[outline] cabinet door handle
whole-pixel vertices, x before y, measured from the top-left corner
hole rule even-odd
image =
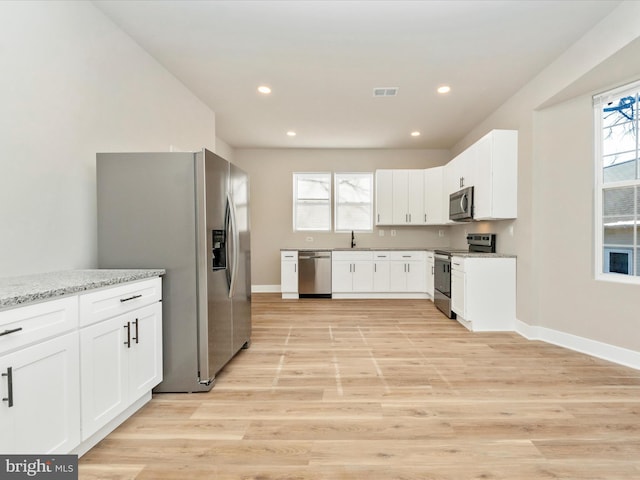
[[[353,273],[355,273],[356,269],[356,264],[353,264]]]
[[[294,264],[294,273],[297,273],[297,264]]]
[[[127,298],[121,299],[120,300],[121,303],[129,301],[142,297],[142,294],[138,294]]]
[[[427,220],[427,216],[425,212],[424,217],[424,221],[426,224]]]
[[[139,320],[137,317],[133,323],[135,326],[135,337],[131,338],[136,341],[135,342],[137,345],[139,342]]]
[[[377,273],[377,264],[374,263],[374,273]]]
[[[3,331],[5,332],[0,333],[0,336],[8,335],[22,330],[23,329],[22,327],[18,327],[18,328],[7,330]]]
[[[377,221],[379,224],[380,220],[380,215],[378,212],[377,217]]]
[[[6,373],[1,373],[2,377],[7,377],[8,381],[8,395],[7,397],[2,399],[3,403],[4,401],[8,402],[8,406],[9,408],[13,407],[14,403],[13,398],[13,384],[12,371],[12,367],[8,367]]]
[[[410,264],[407,264],[407,272],[410,273]]]
[[[127,341],[124,342],[125,345],[127,345],[127,349],[131,347],[131,322],[127,322],[127,323],[128,324],[123,327],[127,329]]]

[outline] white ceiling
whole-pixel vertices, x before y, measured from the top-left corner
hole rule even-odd
[[[215,112],[217,136],[234,147],[393,148],[449,148],[618,5],[620,1],[542,0],[464,1],[382,1],[283,1],[95,0],[95,4]],[[397,97],[373,98],[374,87],[399,87]],[[269,97],[256,93],[259,84],[269,85],[274,91]],[[445,96],[436,93],[437,86],[448,84],[453,90]],[[296,130],[297,137],[287,137],[287,130]],[[418,137],[409,136],[414,129],[423,133]]]

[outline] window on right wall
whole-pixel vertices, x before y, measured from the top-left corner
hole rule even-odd
[[[640,170],[638,124],[638,112],[640,89],[640,81],[636,83],[594,96],[595,136],[595,184],[595,272],[598,279],[640,284]]]

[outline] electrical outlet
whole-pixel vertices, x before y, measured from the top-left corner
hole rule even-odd
[[[397,230],[394,229],[390,230],[390,235],[393,237],[397,236],[396,235],[396,231]]]
[[[315,239],[311,236],[307,236],[305,240],[307,241],[305,242],[313,242],[314,240]]]
[[[440,229],[438,232],[439,237],[444,237],[445,233],[444,230]]]
[[[511,225],[509,227],[509,232],[510,236],[513,236],[514,234],[514,227],[515,226]]]
[[[381,229],[382,230],[377,231],[379,232],[379,236],[382,237],[386,236],[385,235],[385,231]]]

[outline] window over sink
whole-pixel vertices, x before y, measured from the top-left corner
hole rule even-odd
[[[335,232],[354,231],[372,231],[373,225],[373,173],[335,173]]]
[[[373,231],[373,172],[359,172],[353,173],[337,172],[333,174],[329,172],[298,172],[293,174],[293,231],[332,231],[332,226],[336,232],[360,231]]]

